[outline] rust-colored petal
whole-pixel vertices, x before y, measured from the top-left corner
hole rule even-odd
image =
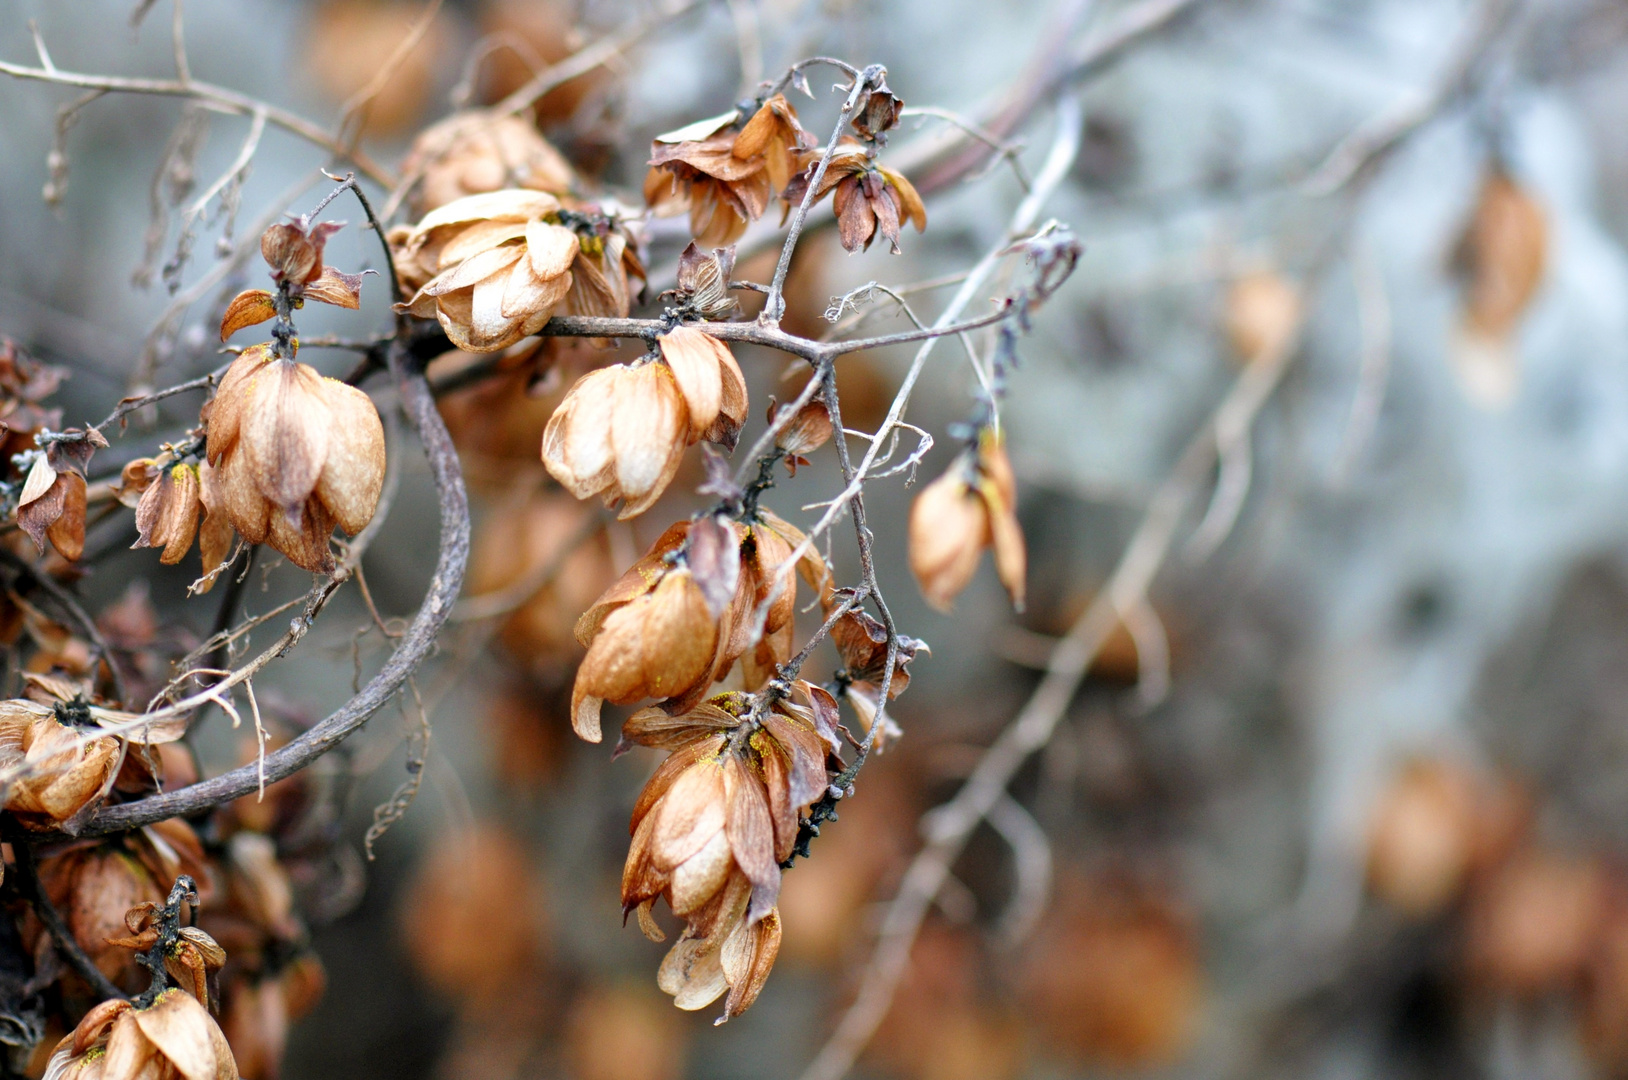
[[[224,314],[220,328],[220,340],[224,342],[241,329],[264,322],[276,316],[276,309],[271,293],[264,290],[248,290],[238,293],[229,304]]]
[[[215,396],[205,408],[205,419],[207,423],[207,453],[210,464],[218,464],[221,457],[235,446],[240,436],[241,425],[247,401],[247,389],[250,379],[274,358],[270,345],[260,344],[246,348],[228,368],[217,388]]]
[[[360,305],[360,291],[363,275],[343,273],[331,266],[325,266],[319,276],[304,287],[304,295],[308,299],[352,310],[358,309]]]
[[[731,754],[725,757],[723,773],[726,810],[726,832],[734,859],[753,886],[746,920],[754,923],[770,910],[777,901],[781,880],[781,872],[774,854],[774,830],[766,793],[760,780],[750,772],[738,756]]]
[[[656,866],[669,872],[698,852],[716,835],[723,833],[725,828],[725,805],[723,769],[716,761],[702,759],[680,774],[654,811],[655,821],[651,842],[651,853]]]
[[[77,561],[83,553],[86,523],[87,497],[87,486],[84,477],[75,471],[60,473],[54,487],[60,485],[63,493],[62,512],[46,529],[46,534],[57,551],[68,561]]]

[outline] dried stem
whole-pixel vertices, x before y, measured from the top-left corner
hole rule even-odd
[[[361,151],[346,146],[337,137],[307,119],[244,94],[209,83],[187,79],[169,80],[115,76],[100,76],[64,71],[53,66],[38,68],[0,61],[0,73],[17,78],[108,92],[133,93],[188,98],[219,112],[247,115],[263,112],[268,122],[302,138],[342,159],[349,159],[369,179],[388,188],[395,182],[392,174]]]

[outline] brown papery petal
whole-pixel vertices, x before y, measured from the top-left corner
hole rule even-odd
[[[606,590],[578,619],[573,632],[578,641],[585,647],[590,645],[610,612],[647,593],[656,586],[669,570],[666,556],[684,544],[691,522],[681,521],[669,527],[644,555]]]
[[[709,841],[725,830],[725,811],[723,769],[713,760],[701,760],[679,776],[655,810],[656,819],[652,839],[652,858],[659,868],[670,871],[695,854]]]
[[[731,987],[725,1010],[725,1018],[732,1018],[743,1013],[755,1002],[771,971],[778,954],[782,936],[781,922],[777,910],[771,910],[757,923],[743,928],[751,947],[749,964],[741,975],[729,979]]]
[[[617,486],[628,503],[619,517],[631,517],[647,508],[662,492],[676,470],[688,430],[688,413],[671,371],[663,364],[650,363],[627,372],[618,382],[614,409],[611,418],[611,441]]]
[[[720,963],[718,943],[685,937],[676,942],[663,960],[658,970],[658,987],[674,997],[674,1004],[681,1009],[692,1011],[704,1008],[724,993],[729,988]]]
[[[674,913],[682,917],[697,910],[715,895],[725,884],[734,865],[731,842],[725,832],[719,830],[695,854],[682,861],[672,870],[668,895],[669,903]]]
[[[273,513],[270,517],[267,543],[302,568],[315,573],[326,573],[334,568],[335,563],[328,544],[335,526],[333,517],[319,499],[311,498],[304,503],[297,523],[286,513]]]
[[[208,1029],[215,1023],[202,1005],[190,995],[180,990],[171,989],[160,994],[151,1008],[134,1010],[132,1014],[144,1035],[153,1043],[187,1080],[217,1080],[217,1062],[214,1044]]]
[[[529,221],[539,219],[558,211],[559,203],[552,195],[527,189],[507,189],[500,191],[477,194],[453,201],[426,215],[418,224],[408,242],[410,247],[416,247],[434,229],[461,223],[484,221]]]
[[[231,365],[221,380],[213,400],[207,407],[207,454],[210,464],[218,464],[221,457],[235,446],[239,438],[243,410],[247,400],[247,388],[252,377],[273,359],[273,355],[269,345],[261,344],[246,348]]]
[[[196,533],[201,505],[199,495],[199,477],[195,468],[188,465],[178,465],[170,470],[171,482],[156,532],[163,539],[164,549],[159,559],[162,564],[171,565],[177,564],[190,548]]]
[[[442,246],[437,256],[437,272],[445,270],[479,253],[493,249],[506,242],[522,238],[526,235],[529,224],[524,221],[504,220],[479,222],[468,226]]]
[[[652,697],[673,697],[687,693],[710,676],[717,633],[717,625],[691,572],[681,568],[669,573],[654,591],[607,619],[607,626],[619,616],[642,617],[644,689]],[[643,608],[636,616],[631,615],[633,608]]]
[[[963,465],[955,464],[942,476],[924,488],[912,505],[909,528],[909,553],[912,570],[924,596],[932,606],[943,611],[949,610],[955,597],[967,586],[976,570],[980,554],[990,534],[989,516],[982,499],[968,488],[962,476]]]
[[[276,309],[271,294],[264,290],[247,290],[236,295],[225,310],[220,329],[220,340],[225,341],[238,331],[246,327],[259,324],[276,316]]]
[[[1026,560],[1026,545],[1015,511],[1009,502],[1000,498],[993,480],[986,477],[980,486],[986,491],[985,500],[989,508],[989,519],[998,576],[1007,590],[1015,610],[1023,611],[1025,603]]]
[[[726,805],[726,832],[735,860],[753,886],[747,921],[755,922],[772,909],[777,899],[781,882],[781,872],[774,854],[774,832],[766,793],[760,781],[750,773],[739,757],[732,754],[725,758],[723,774]]]
[[[224,457],[216,469],[215,486],[228,519],[235,530],[250,544],[263,543],[269,533],[271,517],[276,508],[261,493],[247,455],[241,450]]]
[[[17,504],[20,509],[43,497],[53,486],[57,478],[57,472],[51,465],[46,454],[41,453],[35,460],[29,471]]]
[[[426,295],[440,297],[489,279],[524,256],[525,249],[515,243],[479,253],[438,275],[420,291]]]
[[[17,510],[16,517],[18,524],[31,538],[40,550],[44,551],[48,531],[63,514],[68,492],[67,476],[74,474],[68,473],[60,476],[53,475],[53,480],[43,495]]]
[[[353,310],[359,309],[362,274],[345,274],[330,266],[325,266],[318,278],[305,286],[305,298]]]
[[[258,488],[265,497],[288,513],[295,513],[313,491],[325,461],[332,432],[332,417],[326,403],[322,377],[310,366],[283,359],[255,373],[249,387],[250,404],[243,420],[241,439]]]
[[[63,557],[70,561],[77,561],[83,553],[85,535],[87,500],[87,487],[85,479],[76,472],[65,472],[60,474],[56,482],[63,489],[62,512],[49,526],[46,532],[52,544]]]
[[[149,1076],[162,1076],[162,1066],[154,1067],[153,1061],[159,1050],[145,1035],[132,1010],[120,1015],[113,1025],[106,1046],[106,1056],[101,1060],[102,1076],[145,1080]],[[212,1068],[207,1080],[213,1080]]]
[[[714,756],[722,749],[725,739],[724,735],[713,735],[689,746],[674,750],[655,771],[647,781],[634,805],[630,819],[630,833],[636,831],[649,813],[685,771],[700,760]],[[661,710],[641,710],[641,713]]]
[[[226,513],[218,483],[217,471],[204,462],[199,464],[200,498],[204,511],[199,527],[198,539],[204,574],[207,575],[224,563],[230,552],[234,533]],[[196,588],[199,593],[208,592],[215,582],[211,581]]]
[[[550,418],[542,439],[542,460],[549,473],[578,499],[599,493],[614,477],[614,458],[610,440],[611,420],[616,406],[617,382],[626,369],[622,364],[588,373],[575,384]]]
[[[714,618],[721,618],[736,594],[740,575],[740,538],[733,523],[718,517],[707,517],[698,520],[691,526],[688,536],[688,564]]]
[[[658,338],[661,351],[687,404],[691,439],[698,440],[706,433],[718,416],[722,393],[722,379],[718,351],[723,347],[715,338],[694,327],[679,326]]]
[[[573,231],[564,227],[539,221],[534,221],[527,224],[526,235],[527,256],[536,275],[543,280],[559,276],[569,270],[580,250],[579,240]]]
[[[877,168],[897,193],[899,209],[902,218],[913,223],[919,232],[924,232],[927,222],[927,217],[923,201],[911,182],[902,174],[885,167]]]
[[[323,379],[322,386],[333,423],[333,433],[315,492],[343,529],[352,536],[360,532],[372,518],[382,490],[386,466],[386,447],[382,423],[376,408],[366,393],[339,380]]]

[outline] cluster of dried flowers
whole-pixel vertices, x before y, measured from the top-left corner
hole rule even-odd
[[[632,814],[621,901],[650,938],[663,939],[657,899],[683,924],[656,981],[685,1010],[723,999],[726,1020],[755,1001],[779,953],[781,876],[850,789],[858,762],[899,733],[886,713],[924,645],[864,610],[875,584],[840,590],[816,539],[759,503],[782,461],[793,474],[838,433],[830,370],[817,370],[788,416],[771,404],[756,480],[742,487],[724,465],[750,418],[747,376],[716,322],[737,316],[734,243],[776,198],[797,214],[830,195],[843,247],[861,252],[881,236],[896,253],[902,223],[927,224],[921,198],[906,177],[877,160],[903,110],[878,67],[854,76],[836,144],[820,148],[779,89],[655,140],[643,194],[653,215],[688,213],[692,235],[660,318],[645,323],[643,355],[610,353],[621,327],[550,320],[625,320],[645,295],[643,217],[588,183],[526,120],[512,113],[465,110],[418,135],[385,219],[409,213],[384,233],[399,333],[370,345],[358,379],[402,349],[462,372],[489,362],[490,384],[442,400],[456,444],[470,456],[520,443],[537,479],[476,538],[476,579],[495,577],[497,591],[527,585],[504,636],[532,672],[545,655],[577,736],[601,742],[604,705],[637,707],[616,744],[665,752]],[[201,772],[184,736],[202,702],[231,703],[208,689],[233,635],[192,649],[165,641],[136,593],[92,626],[47,571],[20,558],[0,600],[0,641],[29,641],[26,694],[0,704],[0,805],[22,846],[5,878],[26,910],[19,932],[40,970],[57,970],[39,1026],[59,1037],[44,1069],[51,1078],[276,1077],[288,1026],[322,988],[293,881],[330,878],[329,830],[308,827],[311,815],[336,813],[305,772],[240,803],[34,853],[34,837],[76,836],[99,810],[197,781]],[[258,240],[271,287],[243,290],[223,306],[220,341],[269,322],[271,339],[236,349],[185,437],[153,448],[102,483],[88,477],[104,428],[143,402],[125,402],[103,426],[57,430],[61,415],[40,404],[59,376],[8,345],[0,349],[0,403],[12,470],[0,483],[22,532],[61,557],[60,578],[83,556],[89,508],[132,508],[137,544],[174,566],[197,544],[204,572],[191,591],[206,592],[250,546],[265,545],[335,587],[344,578],[333,535],[363,536],[380,505],[386,470],[384,423],[367,393],[301,362],[295,315],[310,301],[357,311],[364,277],[335,269],[325,252],[340,224],[319,220],[317,211],[268,227]],[[1011,472],[993,427],[985,426],[958,461],[919,497],[911,522],[911,562],[930,601],[947,607],[992,545],[1002,580],[1021,604],[1024,564]],[[680,473],[689,447],[705,442],[711,507],[678,520],[621,575],[598,517],[574,503],[596,497],[625,520],[656,508]],[[803,677],[802,665],[827,635],[841,663],[824,685]],[[798,652],[799,578],[824,618]],[[469,970],[427,948],[428,966],[466,984]],[[853,732],[842,724],[842,700],[858,719]]]

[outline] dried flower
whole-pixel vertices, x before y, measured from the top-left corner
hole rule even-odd
[[[559,217],[560,205],[552,195],[517,189],[469,196],[434,210],[411,229],[392,231],[391,240],[404,287],[417,290],[407,304],[397,308],[422,318],[435,317],[456,346],[470,352],[500,351],[541,328],[573,286],[571,268],[581,248],[575,231],[546,219]]]
[[[270,275],[291,308],[299,308],[308,299],[353,310],[359,307],[362,275],[344,273],[324,264],[323,253],[327,239],[343,227],[343,223],[325,222],[312,225],[303,218],[295,222],[272,225],[261,236],[261,254],[270,269]],[[219,338],[224,341],[241,329],[267,321],[278,314],[278,302],[272,293],[262,290],[245,290],[232,299],[224,313]]]
[[[207,1009],[185,990],[170,988],[159,993],[150,1005],[143,1007],[121,999],[106,1000],[86,1014],[77,1027],[57,1045],[44,1074],[52,1080],[237,1080],[239,1073],[226,1038]]]
[[[743,110],[737,109],[657,137],[643,191],[648,204],[661,217],[688,211],[694,240],[706,248],[732,244],[743,234],[748,224],[761,216],[774,192],[783,188],[808,159],[815,140],[798,125],[795,111],[781,94],[761,104],[743,124]]]
[[[908,220],[921,232],[925,230],[927,219],[924,204],[911,182],[901,174],[875,162],[868,149],[852,141],[837,147],[815,193],[815,203],[833,191],[833,209],[837,217],[839,238],[847,252],[866,250],[878,235],[888,240],[893,253],[899,253],[898,238],[901,222]],[[812,166],[796,176],[781,195],[785,212],[801,203],[816,166]]]
[[[664,363],[648,363],[637,366],[616,365],[593,371],[578,381],[549,420],[542,441],[542,461],[552,476],[580,500],[599,494],[607,506],[624,503],[618,517],[626,519],[643,512],[659,498],[670,482],[691,439],[690,411],[672,370]]]
[[[203,417],[207,425],[207,459],[216,474],[200,477],[200,498],[212,517],[217,506],[248,543],[268,543],[298,565],[314,572],[327,572],[334,564],[328,541],[336,525],[355,536],[371,519],[384,483],[385,451],[382,422],[368,395],[292,359],[274,358],[270,344],[247,348],[229,368]]]
[[[993,545],[998,573],[1016,608],[1023,609],[1026,568],[1025,544],[1016,516],[1016,482],[999,436],[988,428],[981,430],[976,447],[963,453],[942,476],[924,488],[912,506],[910,521],[910,557],[912,570],[925,597],[938,610],[949,611],[954,599],[971,580],[983,549]]]
[[[624,725],[623,740],[671,751],[641,793],[630,822],[632,841],[623,874],[623,911],[637,912],[641,929],[655,941],[664,937],[649,913],[656,897],[662,897],[687,926],[660,966],[658,984],[684,1010],[700,1009],[728,992],[723,1021],[745,1012],[762,988],[779,950],[780,928],[777,904],[782,864],[792,856],[801,818],[827,785],[826,755],[835,748],[835,702],[820,688],[799,682],[794,689],[804,704],[780,699],[753,722],[757,725],[745,741],[732,738],[749,713],[744,697],[723,694],[675,717],[659,709],[643,709]]]
[[[831,638],[844,664],[841,675],[846,695],[868,733],[875,722],[888,653],[886,627],[862,609],[855,607],[846,612],[832,627]],[[911,677],[907,667],[919,653],[931,653],[926,643],[906,635],[898,635],[893,675],[888,681],[888,701],[897,698],[909,685]],[[901,733],[884,711],[884,728],[875,746],[878,751],[884,749],[886,740]],[[827,612],[835,607],[834,596],[826,605]]]
[[[741,687],[756,690],[789,658],[797,587],[776,586],[779,571],[803,536],[798,530],[764,510],[760,521],[748,526],[718,518],[678,523],[667,530],[653,547],[581,616],[575,636],[590,651],[578,670],[572,702],[573,726],[580,737],[597,743],[601,737],[599,714],[604,700],[627,705],[646,698],[668,698],[667,708],[682,712],[694,706],[741,661]],[[812,549],[799,560],[798,572],[825,598],[830,592],[830,571]],[[761,627],[754,622],[760,607],[765,609]]]
[[[69,429],[50,438],[31,466],[19,495],[16,516],[19,525],[43,552],[46,538],[65,559],[75,561],[83,554],[87,500],[85,470],[96,449],[110,445],[98,430]]]
[[[798,466],[810,464],[806,456],[830,440],[834,430],[827,407],[822,394],[816,394],[798,411],[776,435],[774,444],[785,453],[788,472],[794,476]],[[779,408],[771,398],[767,419],[772,426]]]
[[[81,730],[61,722],[51,707],[24,699],[0,702],[0,769],[16,777],[7,784],[4,807],[28,827],[56,828],[100,801],[111,788],[124,758],[124,744],[116,737]]]
[[[137,542],[132,547],[161,548],[160,563],[167,565],[178,563],[192,545],[202,511],[199,474],[196,467],[188,464],[176,464],[160,471],[157,480],[147,487],[136,509]]]
[[[729,295],[729,282],[734,269],[735,251],[733,246],[716,248],[706,253],[692,240],[680,254],[677,273],[677,292],[680,307],[704,320],[717,320],[725,317],[739,308],[738,302]]]
[[[589,650],[577,671],[572,700],[573,726],[579,736],[593,743],[601,740],[599,710],[605,700],[624,705],[648,698],[681,697],[700,683],[710,684],[719,627],[693,574],[685,567],[674,567],[661,574],[658,582],[646,591],[607,611],[603,597],[578,625],[578,638]]]
[[[885,71],[866,93],[849,123],[866,140],[878,142],[885,145],[887,132],[896,126],[904,107],[903,102],[892,94],[885,80]]]
[[[551,474],[578,498],[600,495],[608,506],[623,500],[622,519],[642,513],[666,490],[688,445],[704,439],[733,448],[748,408],[744,378],[727,346],[697,328],[680,326],[658,339],[662,359],[637,365],[615,365],[589,373],[576,383],[549,421],[542,441],[542,459]]]

